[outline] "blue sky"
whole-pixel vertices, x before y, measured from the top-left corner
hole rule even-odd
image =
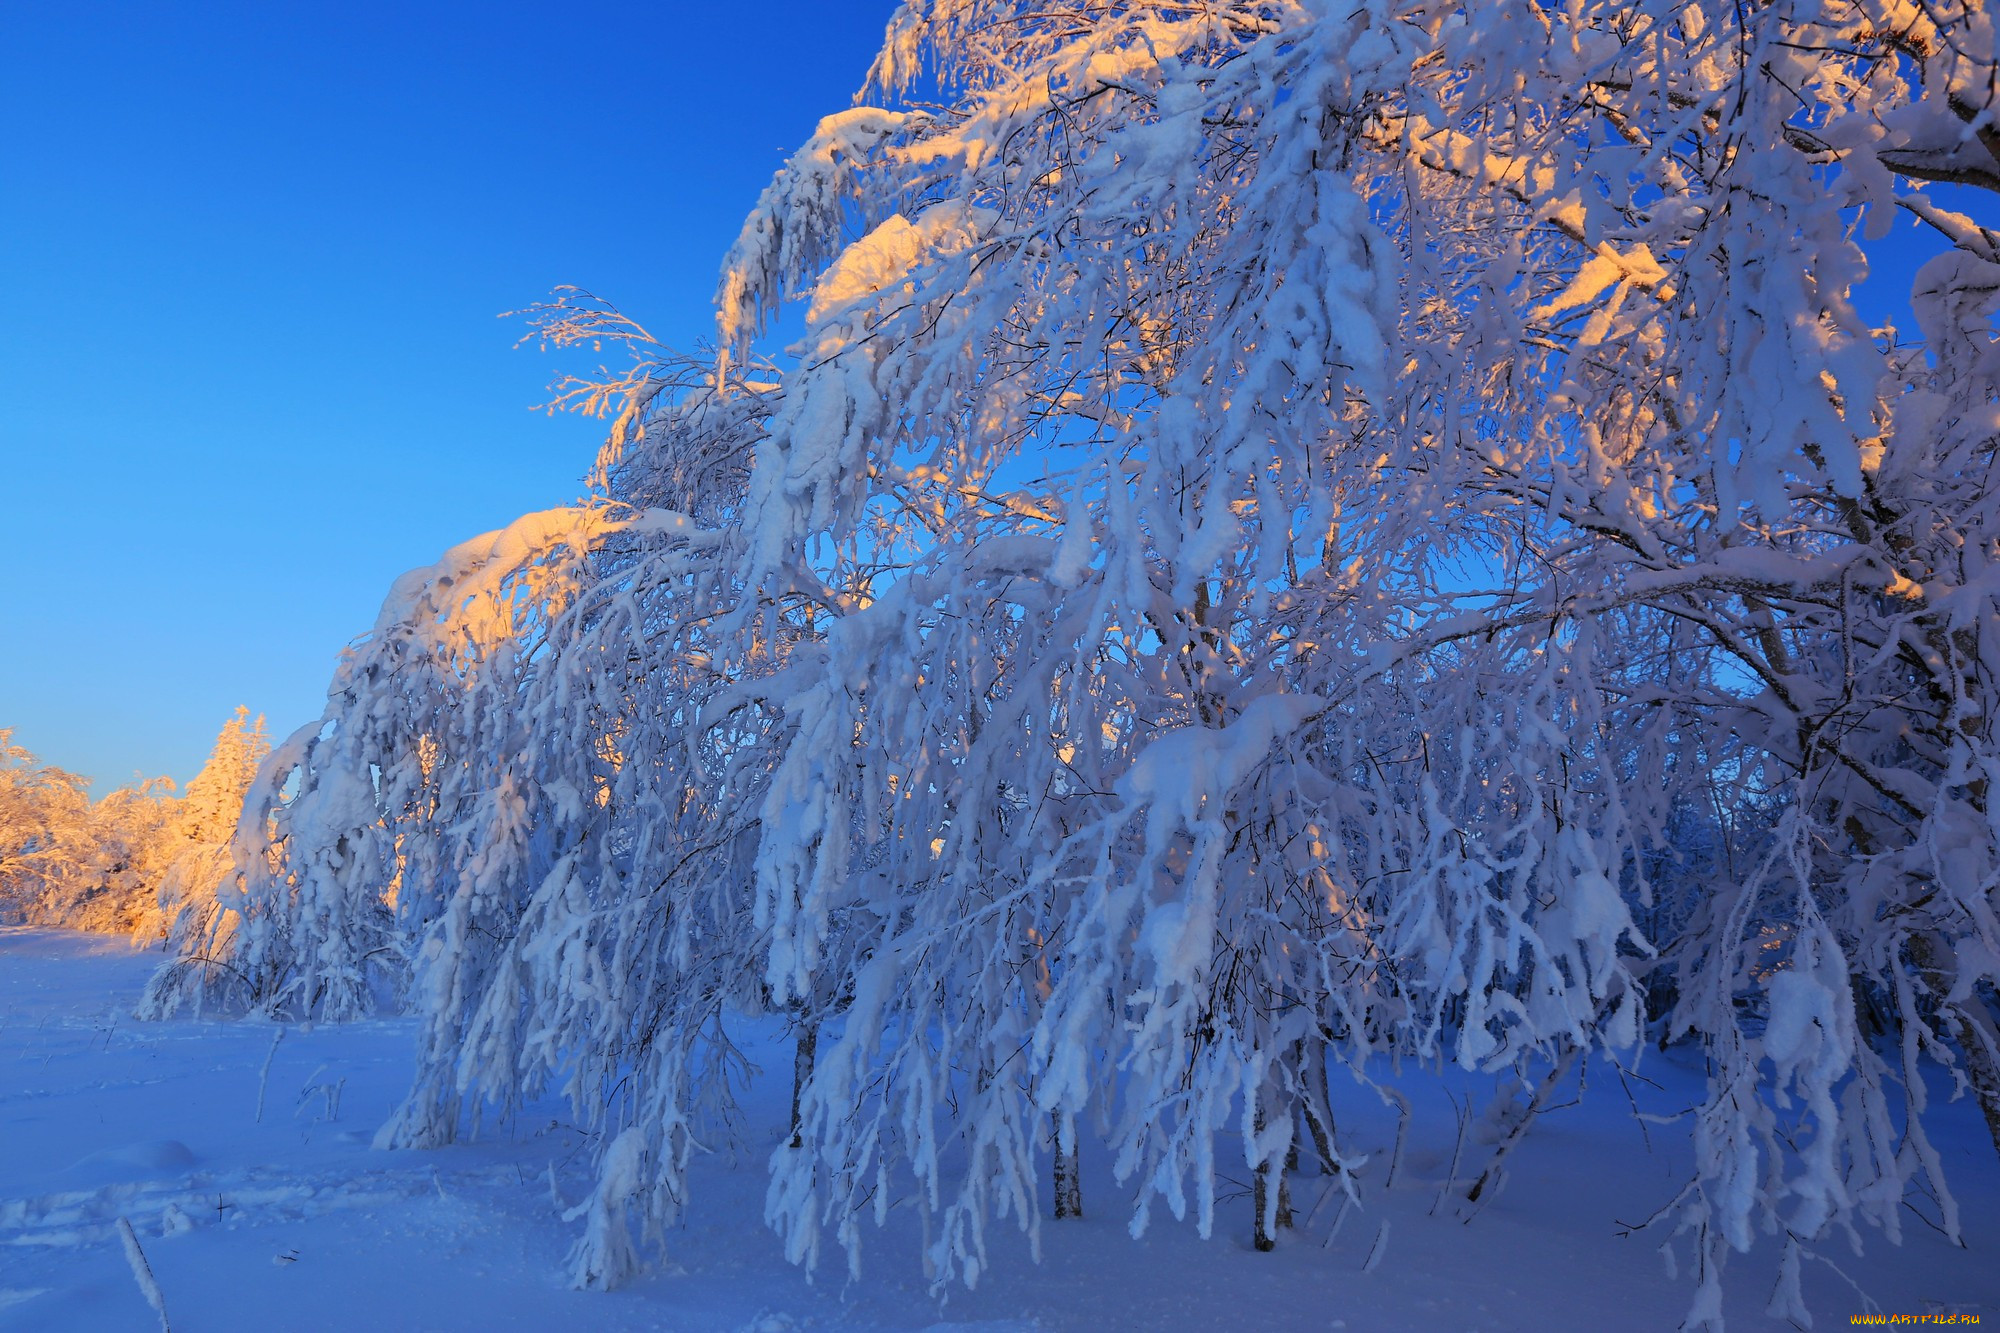
[[[279,735],[317,716],[338,650],[369,625],[392,578],[467,537],[576,495],[600,433],[598,423],[533,414],[554,366],[495,316],[572,282],[616,301],[665,340],[686,346],[707,333],[716,264],[771,171],[860,83],[891,2],[455,4],[62,4],[6,6],[0,40],[0,502],[9,553],[0,568],[0,724],[44,759],[96,777],[99,792],[141,773],[190,778],[237,703],[265,713]]]

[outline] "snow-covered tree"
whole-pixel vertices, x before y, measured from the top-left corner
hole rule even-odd
[[[1156,1202],[1211,1226],[1219,1151],[1256,1177],[1260,1243],[1283,1224],[1284,1172],[1301,1135],[1333,1159],[1330,1063],[1366,1082],[1379,1056],[1536,1077],[1658,1037],[1700,1042],[1715,1073],[1693,1123],[1698,1169],[1657,1218],[1694,1248],[1697,1326],[1718,1323],[1722,1264],[1763,1230],[1787,1237],[1777,1312],[1796,1310],[1800,1257],[1862,1221],[1896,1237],[1901,1197],[1921,1177],[1957,1218],[1924,1130],[1926,1061],[1949,1066],[2000,1133],[1992,667],[2000,240],[1935,188],[2000,189],[1993,24],[1977,4],[1411,3],[922,0],[899,8],[862,98],[826,121],[766,190],[723,267],[714,365],[662,360],[639,328],[578,293],[541,312],[553,342],[609,337],[638,347],[633,369],[572,384],[572,402],[619,413],[589,504],[529,517],[406,578],[337,677],[326,717],[282,747],[239,834],[230,967],[200,981],[271,1009],[339,1017],[407,977],[427,1028],[416,1086],[387,1140],[428,1144],[557,1080],[604,1135],[577,1275],[614,1282],[682,1206],[690,1136],[729,1107],[727,1011],[784,1010],[800,1035],[796,1132],[774,1155],[767,1214],[797,1260],[816,1263],[829,1235],[854,1263],[897,1177],[919,1202],[931,1273],[976,1282],[996,1217],[1039,1237],[1040,1179],[1094,1127],[1145,1226]],[[1917,337],[1867,323],[1855,303],[1870,253],[1900,214],[1940,250],[1916,280]],[[787,300],[806,326],[780,381],[755,348]],[[1474,1191],[1502,1180],[1507,1136]]]
[[[87,779],[38,762],[32,753],[12,743],[12,729],[0,729],[0,909],[13,919],[40,922],[48,918],[52,903],[81,872],[80,851],[72,835],[88,806]]]
[[[11,732],[0,731],[0,914],[32,924],[107,933],[141,934],[169,855],[169,832],[178,808],[171,780],[156,778],[121,787],[92,803],[86,778],[37,762],[32,754],[10,742]]]
[[[201,771],[187,785],[160,836],[152,897],[133,927],[134,938],[150,942],[163,939],[176,954],[192,951],[194,940],[205,939],[213,928],[220,888],[234,871],[230,850],[252,781],[270,748],[261,714],[253,722],[246,707],[239,706],[234,716],[224,724]]]
[[[135,943],[152,943],[159,938],[155,902],[174,852],[173,833],[180,803],[170,779],[155,778],[114,790],[86,807],[76,807],[64,837],[73,852],[75,871],[46,922],[68,928],[132,936]]]
[[[1899,1152],[1886,1071],[1853,1027],[1853,978],[1902,995],[1907,1111],[1922,1106],[1917,1049],[1962,1061],[1988,1109],[1995,1065],[1989,1005],[1994,867],[1985,798],[1983,479],[1994,438],[1991,235],[1930,197],[1929,181],[1992,187],[1993,34],[1978,9],[1848,6],[1299,7],[910,5],[893,24],[875,87],[944,96],[832,117],[754,215],[724,283],[724,334],[740,339],[785,291],[810,294],[808,353],[774,425],[757,556],[790,537],[793,564],[900,505],[906,530],[945,525],[908,501],[912,473],[975,509],[995,476],[1020,483],[1005,508],[1023,530],[1073,496],[1090,504],[1091,585],[1116,596],[1102,622],[1149,629],[1129,653],[1200,663],[1201,677],[1141,701],[1137,717],[1193,725],[1154,743],[1161,755],[1219,744],[1259,692],[1297,693],[1348,747],[1309,756],[1329,794],[1368,813],[1313,870],[1367,885],[1396,1021],[1369,1043],[1487,1064],[1632,1032],[1632,970],[1653,947],[1628,927],[1670,819],[1705,787],[1778,807],[1777,826],[1732,884],[1712,884],[1667,963],[1681,999],[1669,1024],[1708,1043],[1722,1071],[1700,1125],[1704,1173],[1669,1215],[1696,1236],[1709,1318],[1722,1254],[1761,1222],[1812,1238],[1855,1211],[1895,1232],[1893,1199],[1926,1156]],[[1084,836],[1099,931],[1070,929],[1067,959],[1086,992],[1146,997],[1123,1067],[1176,1072],[1215,1058],[1217,1093],[1285,1047],[1212,987],[1242,951],[1202,861],[1312,801],[1155,777],[1139,751],[1117,816]],[[1951,247],[1919,276],[1920,349],[1866,327],[1851,304],[1866,250],[1900,208]],[[1172,1097],[1129,1078],[1123,1163],[1153,1183],[1206,1150],[1205,1123],[1156,1114]],[[1753,922],[1788,922],[1789,965],[1759,979]],[[1273,727],[1243,771],[1253,785],[1311,737]],[[979,536],[967,517],[936,558],[975,569]],[[1768,1028],[1740,1023],[1735,998],[1747,987],[1770,996]],[[1288,1121],[1252,1134],[1252,1167],[1269,1171]],[[1104,892],[1152,861],[1174,889]],[[1117,834],[1144,820],[1146,854],[1120,867]],[[1800,1095],[1794,1115],[1740,1090],[1777,1085]],[[1044,527],[1055,551],[1074,536],[1069,515]]]

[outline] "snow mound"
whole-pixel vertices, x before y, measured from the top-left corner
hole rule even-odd
[[[129,1178],[145,1174],[174,1174],[194,1165],[197,1156],[180,1140],[160,1139],[104,1148],[87,1155],[68,1168],[66,1174],[76,1176]]]

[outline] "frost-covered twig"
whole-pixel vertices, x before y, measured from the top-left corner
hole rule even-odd
[[[1504,1177],[1504,1167],[1507,1159],[1525,1138],[1535,1119],[1547,1105],[1550,1097],[1575,1064],[1579,1050],[1572,1045],[1551,1067],[1537,1085],[1530,1102],[1495,1149],[1494,1154],[1478,1178],[1466,1192],[1465,1197],[1472,1204],[1480,1204]]]
[[[1390,1222],[1385,1218],[1379,1226],[1378,1231],[1360,1271],[1371,1274],[1377,1268],[1385,1254],[1390,1230]]]
[[[128,1219],[121,1215],[115,1223],[128,1264],[145,1300],[158,1316],[163,1333],[171,1333],[164,1297],[141,1248],[137,1237]]]
[[[285,1026],[279,1024],[274,1031],[272,1040],[260,1069],[256,1109],[254,1118],[256,1122],[261,1123],[265,1103],[269,1074],[279,1046],[284,1038],[287,1030]]]

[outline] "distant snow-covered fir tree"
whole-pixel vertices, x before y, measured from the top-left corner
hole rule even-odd
[[[224,724],[201,771],[187,785],[165,830],[151,899],[133,927],[134,937],[150,942],[164,938],[175,955],[200,952],[216,923],[220,892],[233,872],[232,847],[248,793],[258,768],[270,750],[262,715],[252,720],[247,707],[239,706],[234,716]]]
[[[212,967],[176,975],[228,1002],[303,1016],[347,1017],[406,989],[425,1026],[415,1087],[383,1141],[435,1144],[554,1085],[600,1135],[598,1187],[579,1208],[578,1280],[615,1283],[686,1205],[686,1155],[730,1105],[728,1015],[780,1011],[799,1036],[797,1124],[773,1154],[766,1216],[803,1264],[837,1245],[853,1268],[892,1191],[917,1201],[931,1275],[976,1283],[996,1220],[1042,1244],[1042,1182],[1086,1135],[1110,1153],[1136,1231],[1162,1209],[1210,1228],[1224,1153],[1255,1181],[1260,1245],[1284,1225],[1284,1175],[1301,1139],[1339,1166],[1330,1067],[1366,1086],[1384,1058],[1488,1072],[1509,1090],[1473,1193],[1494,1191],[1556,1072],[1657,1039],[1698,1042],[1712,1073],[1689,1180],[1647,1210],[1696,1263],[1692,1327],[1718,1325],[1724,1261],[1766,1232],[1786,1238],[1775,1312],[1798,1311],[1800,1259],[1865,1222],[1897,1240],[1904,1193],[1924,1187],[1959,1224],[1926,1128],[1926,1065],[1945,1065],[2000,1135],[1995,698],[2000,240],[1935,186],[2000,190],[1993,23],[1977,4],[1397,3],[922,0],[898,8],[858,104],[828,117],[764,192],[723,266],[716,358],[681,362],[585,293],[566,293],[536,316],[551,342],[621,341],[633,367],[568,386],[571,402],[618,415],[588,504],[529,516],[403,579],[337,676],[326,716],[284,744],[252,790]],[[1915,218],[1938,252],[1916,278],[1916,335],[1868,325],[1854,302],[1871,251],[1897,217]],[[804,337],[775,365],[756,351],[786,301],[803,308]]]

